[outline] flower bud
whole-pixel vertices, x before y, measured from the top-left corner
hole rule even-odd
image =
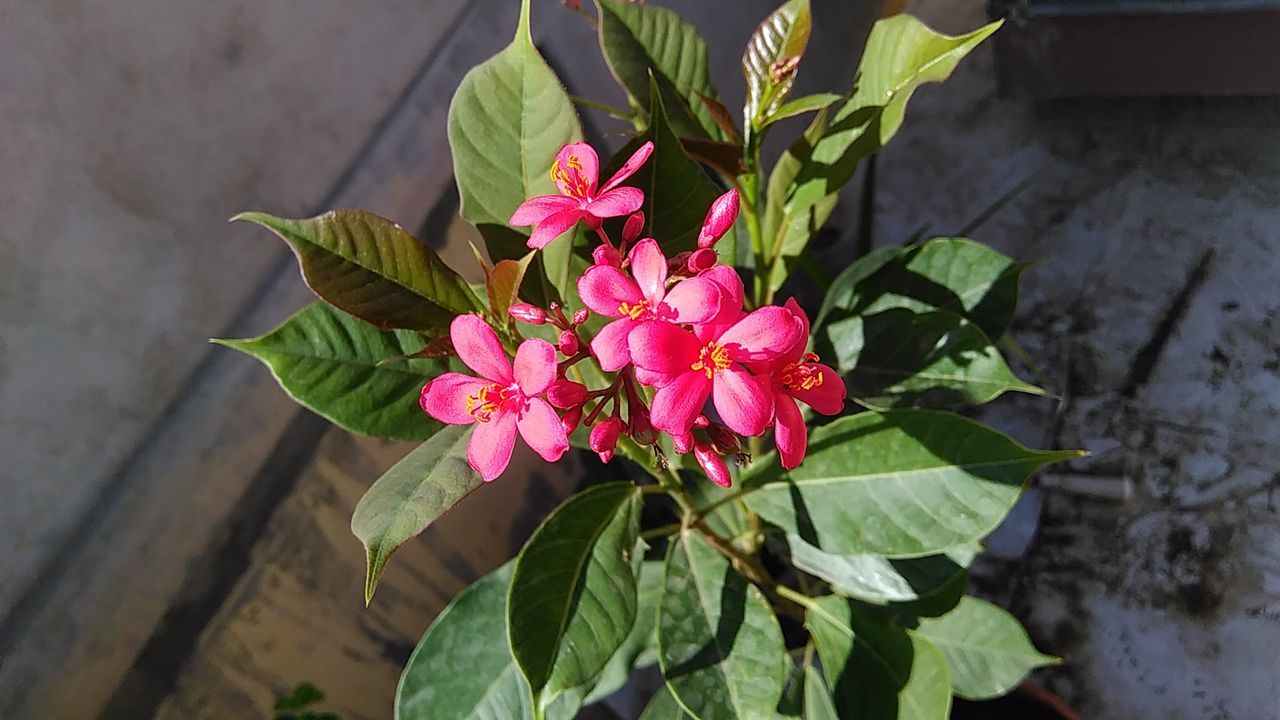
[[[547,400],[556,408],[565,409],[582,405],[586,399],[587,391],[586,387],[576,382],[562,378],[554,381],[548,388],[546,392]]]
[[[643,212],[638,211],[629,216],[622,231],[622,242],[628,244],[635,241],[640,235],[643,229],[645,217]]]
[[[738,437],[725,426],[719,423],[710,423],[706,428],[707,435],[714,449],[719,453],[724,455],[728,455],[736,453],[742,448]]]
[[[577,326],[586,322],[589,317],[589,311],[584,308],[576,311],[572,317],[572,325]]]
[[[673,447],[678,454],[687,454],[693,448],[694,440],[692,433],[687,432],[682,434],[672,435]]]
[[[716,252],[710,248],[701,248],[691,253],[686,263],[687,271],[692,274],[697,274],[709,269],[715,265],[718,259]]]
[[[615,267],[620,267],[622,260],[620,252],[615,248],[609,245],[602,244],[593,250],[593,261],[595,265],[599,265]]]
[[[703,414],[698,414],[695,418],[692,424],[692,427],[701,428],[706,428],[710,423],[709,419]]]
[[[547,321],[547,317],[546,312],[542,309],[527,303],[516,303],[511,305],[508,311],[511,317],[517,321],[532,325],[544,325]]]
[[[697,244],[699,248],[710,248],[733,227],[739,213],[740,199],[736,190],[730,190],[712,203],[699,234]]]
[[[565,330],[560,335],[558,345],[560,352],[567,357],[575,355],[578,351],[580,347],[580,342],[575,332],[571,330]]]
[[[700,442],[695,442],[693,453],[699,464],[712,482],[726,489],[732,485],[732,479],[727,466],[721,457],[709,446]]]
[[[583,407],[580,405],[570,409],[564,413],[560,420],[566,436],[571,435],[577,428],[581,421],[583,413]]]
[[[598,454],[602,462],[609,462],[612,458],[623,424],[617,416],[612,416],[593,427],[589,437],[589,447]]]

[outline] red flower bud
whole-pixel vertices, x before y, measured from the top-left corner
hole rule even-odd
[[[685,433],[672,436],[673,446],[675,450],[678,454],[687,454],[693,448],[694,440],[692,433]]]
[[[561,418],[561,423],[566,436],[571,435],[577,428],[582,418],[584,408],[580,405],[567,410]]]
[[[689,255],[686,265],[689,273],[696,274],[702,272],[713,267],[716,263],[718,258],[716,252],[710,248],[700,248]]]
[[[516,303],[511,305],[508,311],[511,317],[517,321],[533,325],[544,325],[547,321],[547,317],[546,312],[542,309],[527,303]]]
[[[593,261],[595,265],[601,265],[615,267],[620,267],[622,260],[620,252],[615,248],[609,245],[602,244],[593,250]]]
[[[589,447],[598,454],[602,462],[609,462],[612,458],[623,425],[621,420],[617,416],[612,416],[593,427],[589,437]]]
[[[558,346],[561,353],[568,357],[575,355],[578,351],[580,346],[580,342],[575,332],[571,330],[565,330],[560,334]]]
[[[628,434],[638,443],[642,445],[652,445],[658,440],[658,434],[652,424],[648,409],[642,404],[635,402],[629,411],[629,421]]]
[[[733,227],[739,213],[740,199],[736,190],[730,190],[712,203],[699,234],[697,243],[699,248],[710,248]]]
[[[640,235],[643,229],[645,217],[643,212],[638,211],[629,216],[622,231],[622,242],[628,244],[636,240]]]
[[[695,442],[693,450],[695,457],[702,468],[712,482],[726,489],[732,485],[732,479],[727,466],[721,457],[709,446],[700,442]]]
[[[556,408],[565,409],[582,405],[586,398],[587,388],[576,382],[562,378],[554,381],[548,388],[546,392],[547,400]]]
[[[714,449],[719,453],[725,455],[736,454],[741,448],[739,438],[725,426],[719,423],[710,423],[706,429],[708,437]]]
[[[584,308],[575,312],[572,318],[572,325],[577,326],[586,322],[589,317],[589,311]]]

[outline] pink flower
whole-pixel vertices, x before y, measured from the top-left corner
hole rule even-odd
[[[704,323],[721,313],[721,289],[716,283],[700,278],[688,278],[667,289],[668,262],[654,240],[646,239],[637,243],[630,252],[631,277],[618,268],[608,265],[596,265],[588,268],[576,285],[586,307],[599,314],[617,319],[602,328],[590,344],[602,370],[615,373],[632,361],[627,339],[634,328],[647,321],[658,320],[675,323]]]
[[[450,334],[459,358],[480,377],[474,377],[458,373],[446,373],[430,381],[423,389],[420,401],[423,410],[439,421],[450,424],[477,424],[466,451],[469,463],[488,482],[499,476],[509,463],[518,433],[532,449],[549,462],[557,461],[569,447],[561,421],[547,401],[539,397],[557,377],[555,347],[541,339],[527,339],[518,347],[513,368],[494,330],[476,314],[456,316],[451,325]]]
[[[627,215],[639,209],[644,201],[644,192],[637,188],[617,186],[638,171],[653,151],[653,142],[645,142],[603,186],[598,188],[599,164],[597,153],[587,143],[574,143],[563,146],[551,168],[551,176],[562,194],[538,196],[525,201],[515,210],[508,223],[513,226],[536,226],[527,243],[530,248],[541,249],[582,220],[592,227],[598,227],[602,219]]]
[[[746,370],[744,363],[763,363],[775,359],[794,346],[803,334],[802,322],[790,310],[773,305],[754,311],[729,326],[701,325],[692,332],[670,323],[650,321],[641,324],[629,334],[629,348],[632,360],[658,388],[650,408],[654,426],[674,436],[687,433],[709,396],[725,425],[740,435],[755,436],[763,433],[773,415],[773,398],[765,378],[757,378]]]
[[[697,244],[699,249],[708,249],[713,247],[733,226],[737,219],[740,208],[740,198],[737,190],[731,190],[714,200],[710,207],[699,234]]]
[[[794,299],[789,299],[785,305],[801,322],[804,331],[799,341],[785,353],[767,365],[764,370],[769,376],[775,411],[775,441],[783,467],[789,470],[798,466],[804,458],[807,448],[807,428],[796,400],[802,401],[821,414],[834,415],[842,411],[847,390],[840,375],[832,368],[819,362],[816,354],[805,352],[809,334],[809,322],[807,316]]]

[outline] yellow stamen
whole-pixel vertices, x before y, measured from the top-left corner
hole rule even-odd
[[[649,303],[646,301],[642,301],[634,305],[623,300],[618,307],[618,311],[622,316],[627,317],[633,320],[638,320],[646,314],[649,310]]]
[[[790,390],[811,390],[821,386],[825,379],[822,371],[807,364],[819,361],[819,356],[813,353],[806,353],[799,362],[786,365],[782,371],[781,377],[784,387]]]
[[[712,379],[715,373],[728,368],[732,363],[727,348],[719,345],[714,342],[710,342],[700,350],[698,360],[689,367],[694,371],[703,371],[708,379]]]
[[[494,414],[498,412],[509,402],[513,399],[515,392],[512,388],[503,387],[497,384],[490,384],[481,388],[476,395],[468,396],[466,400],[466,411],[470,414],[479,422],[489,422]]]

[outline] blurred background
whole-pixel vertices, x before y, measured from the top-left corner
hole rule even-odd
[[[308,300],[286,248],[261,230],[225,219],[246,208],[301,218],[335,207],[364,207],[417,230],[457,267],[473,269],[457,212],[444,127],[448,100],[464,72],[508,43],[518,8],[515,0],[297,0],[152,3],[0,2],[0,517],[0,719],[272,718],[272,702],[307,681],[328,695],[319,707],[346,720],[389,718],[398,672],[433,615],[473,578],[503,562],[575,482],[581,460],[561,469],[530,462],[474,496],[400,553],[369,610],[361,606],[362,549],[347,527],[355,500],[408,446],[352,437],[297,408],[252,359],[206,344],[206,338],[254,336],[273,327]],[[901,133],[878,159],[873,218],[855,217],[857,186],[818,248],[834,267],[850,258],[845,238],[861,220],[872,221],[878,245],[962,231],[1034,266],[1024,277],[1022,305],[1010,335],[1025,350],[1024,369],[1060,399],[1006,398],[983,410],[983,418],[1032,446],[1089,448],[1093,456],[1041,477],[976,565],[971,588],[1013,609],[1041,648],[1066,660],[1035,678],[1088,718],[1280,719],[1280,149],[1280,1],[1247,0],[915,0],[907,2],[812,0],[817,21],[797,92],[848,89],[869,20],[904,7],[941,31],[962,33],[1000,15],[1009,22],[944,84],[920,90]],[[586,23],[553,0],[534,0],[535,40],[574,94],[623,105]],[[712,73],[729,108],[741,107],[740,49],[773,0],[662,0],[699,26],[712,50]],[[591,112],[584,119],[596,141],[619,145],[619,123]],[[1029,709],[986,709],[973,717],[1034,717]],[[598,717],[632,717],[621,697]]]

